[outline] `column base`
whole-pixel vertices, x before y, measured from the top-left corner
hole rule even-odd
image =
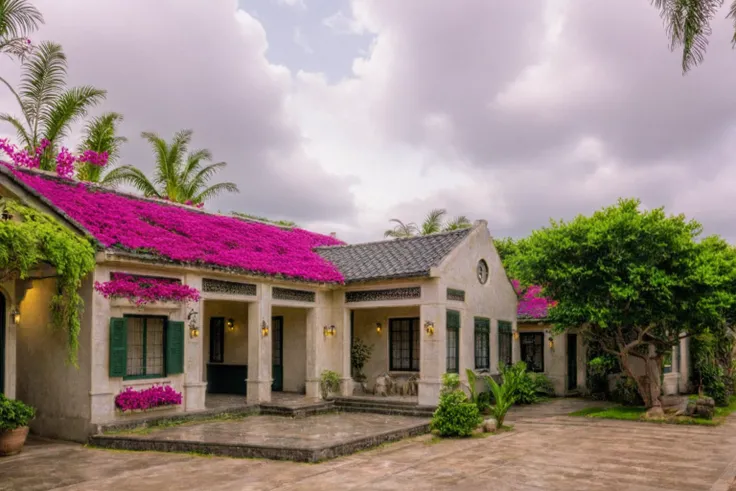
[[[184,406],[186,411],[196,411],[205,409],[205,403],[207,382],[192,382],[184,384],[184,391],[185,395]]]
[[[354,380],[350,377],[346,378],[340,378],[340,395],[344,397],[351,396],[353,395],[354,385]]]
[[[418,380],[418,404],[424,406],[438,406],[440,393],[442,386],[441,381],[437,380]]]
[[[313,380],[306,380],[305,386],[306,392],[306,398],[321,399],[320,381],[312,379]]]
[[[247,391],[246,399],[248,403],[256,404],[264,402],[271,402],[271,389],[272,381],[254,380],[246,379]]]

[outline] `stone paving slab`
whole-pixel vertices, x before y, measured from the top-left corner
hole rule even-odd
[[[209,458],[180,454],[109,451],[56,442],[28,446],[21,455],[0,459],[0,490],[43,491],[62,488],[69,491],[108,490],[164,491],[178,489],[224,491],[239,490],[306,491],[332,489],[343,491],[368,490],[486,490],[501,491],[524,490],[567,491],[727,491],[733,482],[736,460],[736,417],[732,417],[721,427],[669,425],[640,422],[591,420],[565,417],[566,412],[584,407],[587,403],[555,400],[549,405],[515,408],[509,420],[514,420],[514,431],[483,438],[434,442],[428,435],[400,441],[383,447],[318,464],[305,464],[264,460]],[[536,421],[531,417],[536,410],[540,416]]]
[[[252,416],[237,420],[206,422],[151,430],[147,433],[134,432],[111,435],[96,435],[90,440],[93,445],[106,448],[130,450],[152,450],[174,452],[193,452],[234,457],[254,457],[305,462],[315,462],[349,454],[385,443],[429,432],[428,419],[402,416],[389,416],[376,414],[333,413],[311,416],[305,419],[296,419],[265,415]]]

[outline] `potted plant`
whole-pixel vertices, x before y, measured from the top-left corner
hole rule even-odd
[[[323,399],[327,399],[333,394],[339,393],[340,389],[340,379],[339,374],[333,371],[329,370],[325,370],[321,373],[320,382],[320,388]]]
[[[368,345],[360,339],[355,339],[351,348],[351,362],[353,375],[353,379],[360,384],[363,391],[366,392],[366,382],[367,378],[363,371],[365,365],[371,357],[374,347],[373,345]]]
[[[5,395],[0,394],[0,456],[7,456],[16,454],[20,452],[25,442],[29,431],[28,424],[35,416],[35,409],[27,405],[20,401],[8,399]]]

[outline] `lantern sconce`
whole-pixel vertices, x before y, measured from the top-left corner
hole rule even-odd
[[[330,325],[330,326],[325,325],[323,328],[323,332],[325,337],[330,337],[335,336],[336,332],[336,329],[334,325]]]
[[[434,323],[431,321],[426,321],[424,325],[425,330],[427,334],[427,335],[431,336],[434,335],[435,327],[434,328]]]
[[[519,332],[517,331],[513,331],[513,338],[514,340],[518,340],[519,338]]]
[[[228,331],[233,332],[235,329],[235,323],[233,318],[228,318],[226,322],[226,326]]]
[[[554,349],[554,341],[553,337],[550,336],[548,339],[548,344],[550,349]]]
[[[199,328],[195,326],[191,326],[190,329],[190,338],[192,338],[193,339],[198,337],[199,335]]]
[[[382,326],[381,322],[376,322],[376,331],[378,335],[380,335],[382,331]]]
[[[267,322],[264,319],[261,324],[261,326],[262,336],[264,337],[268,336],[269,331],[269,327]]]
[[[200,333],[197,321],[198,312],[191,308],[187,315],[187,319],[189,324],[190,336],[193,339],[198,337]]]
[[[20,324],[20,313],[16,306],[11,312],[11,317],[13,324],[18,325]]]

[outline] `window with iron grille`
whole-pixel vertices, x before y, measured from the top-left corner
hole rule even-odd
[[[520,336],[521,360],[525,362],[529,371],[538,372],[544,372],[544,348],[543,350],[544,337],[544,333],[521,333]]]
[[[404,319],[390,319],[389,325],[390,355],[390,370],[395,371],[419,371],[420,335],[418,318],[406,318]]]
[[[460,318],[460,313],[452,310],[447,310],[446,319],[447,317],[446,330],[447,334],[446,345],[446,371],[449,373],[459,373],[459,340]]]
[[[159,377],[164,375],[164,334],[166,318],[161,317],[127,316],[127,358],[126,377]]]
[[[474,320],[474,340],[475,362],[475,369],[490,369],[490,320],[486,318],[480,318],[476,317]]]
[[[504,321],[498,320],[498,331],[499,367],[512,365],[512,322]]]

